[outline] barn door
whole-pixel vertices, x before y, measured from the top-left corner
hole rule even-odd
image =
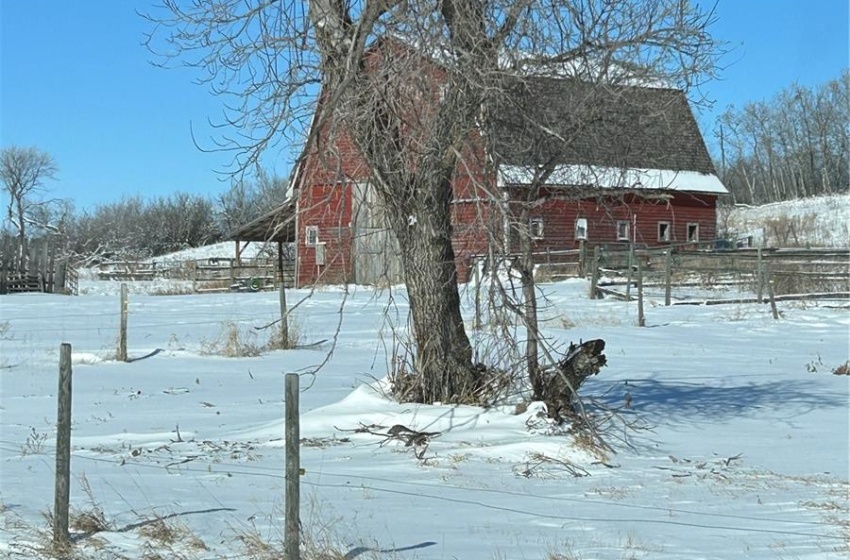
[[[353,188],[353,213],[352,217],[354,269],[355,283],[359,284],[374,285],[400,282],[402,278],[400,265],[398,244],[388,225],[383,207],[379,204],[374,189],[368,184],[356,184]]]

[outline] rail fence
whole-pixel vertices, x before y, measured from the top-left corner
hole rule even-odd
[[[56,244],[49,238],[30,240],[24,247],[18,238],[3,236],[0,240],[0,294],[20,292],[39,292],[73,294],[77,294],[78,284],[76,270],[70,265],[69,260],[61,255]]]
[[[738,286],[743,291],[752,291],[760,302],[770,287],[783,299],[831,297],[842,298],[850,297],[850,249],[766,249],[696,250],[675,246],[667,248],[611,249],[599,246],[591,252],[569,251],[542,253],[535,256],[539,264],[536,273],[538,281],[551,281],[574,277],[596,278],[592,289],[592,297],[602,294],[633,300],[633,291],[637,286],[637,268],[641,269],[644,287],[663,287],[668,291],[673,288],[697,287],[709,289],[725,286]],[[672,304],[666,295],[667,305]]]
[[[200,293],[232,290],[249,291],[276,290],[282,282],[285,287],[293,287],[295,278],[295,262],[293,258],[285,258],[280,261],[270,258],[239,259],[215,257],[214,258],[183,260],[108,261],[98,264],[94,269],[99,280],[134,281],[151,281],[159,279],[190,281],[194,291]]]

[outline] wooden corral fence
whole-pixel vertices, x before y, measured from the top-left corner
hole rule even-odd
[[[49,239],[36,239],[28,242],[26,254],[22,251],[19,239],[11,237],[3,237],[0,241],[0,294],[20,292],[38,292],[72,294],[78,294],[78,282],[76,270],[67,259],[59,255],[56,244]]]
[[[737,288],[742,292],[751,292],[753,301],[765,301],[768,289],[773,289],[777,300],[827,298],[850,299],[850,249],[751,248],[717,249],[688,244],[649,248],[601,245],[581,250],[541,252],[534,255],[537,264],[536,276],[539,281],[556,280],[574,277],[587,277],[592,283],[591,291],[594,296],[607,295],[629,299],[636,299],[637,269],[640,264],[644,289],[663,289],[666,304],[671,304],[671,289],[676,288]]]
[[[235,290],[242,291],[255,291],[276,289],[282,281],[286,287],[294,286],[295,268],[293,259],[284,259],[280,262],[270,258],[242,259],[217,257],[213,258],[175,261],[171,260],[161,261],[154,259],[143,261],[109,261],[97,265],[98,278],[104,280],[141,281],[151,281],[159,278],[188,281],[192,282],[194,292],[205,292]]]
[[[678,251],[674,248],[669,251],[634,251],[631,262],[640,259],[644,274],[644,288],[664,288],[665,304],[671,305],[671,288],[698,288],[711,289],[725,287],[737,287],[740,291],[754,294],[751,300],[762,302],[771,290],[779,299],[850,298],[850,250],[820,249],[747,249],[716,251]],[[624,294],[623,289],[634,285],[633,273],[629,273],[628,254],[603,254],[600,264],[602,277],[607,278],[598,285],[601,290],[618,291]]]

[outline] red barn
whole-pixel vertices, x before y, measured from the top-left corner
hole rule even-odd
[[[718,178],[684,93],[676,89],[592,84],[571,78],[524,77],[509,85],[493,113],[491,135],[474,134],[454,175],[453,237],[459,281],[467,281],[471,256],[486,254],[496,235],[500,252],[509,254],[517,249],[515,232],[525,226],[533,239],[533,250],[540,253],[578,248],[579,243],[610,246],[633,243],[641,247],[712,241],[715,237],[717,196],[727,192]],[[296,265],[297,286],[352,282],[365,284],[401,280],[395,245],[369,183],[371,171],[345,132],[329,136],[321,130],[317,149],[308,150],[294,175]],[[527,224],[516,222],[521,207]]]

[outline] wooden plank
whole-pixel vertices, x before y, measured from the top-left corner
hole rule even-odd
[[[837,300],[850,299],[850,292],[824,292],[822,293],[798,294],[790,294],[776,295],[774,301],[793,301],[816,300]],[[673,302],[672,305],[714,305],[737,304],[762,303],[756,297],[750,297],[746,298],[723,299],[711,300],[698,300]]]

